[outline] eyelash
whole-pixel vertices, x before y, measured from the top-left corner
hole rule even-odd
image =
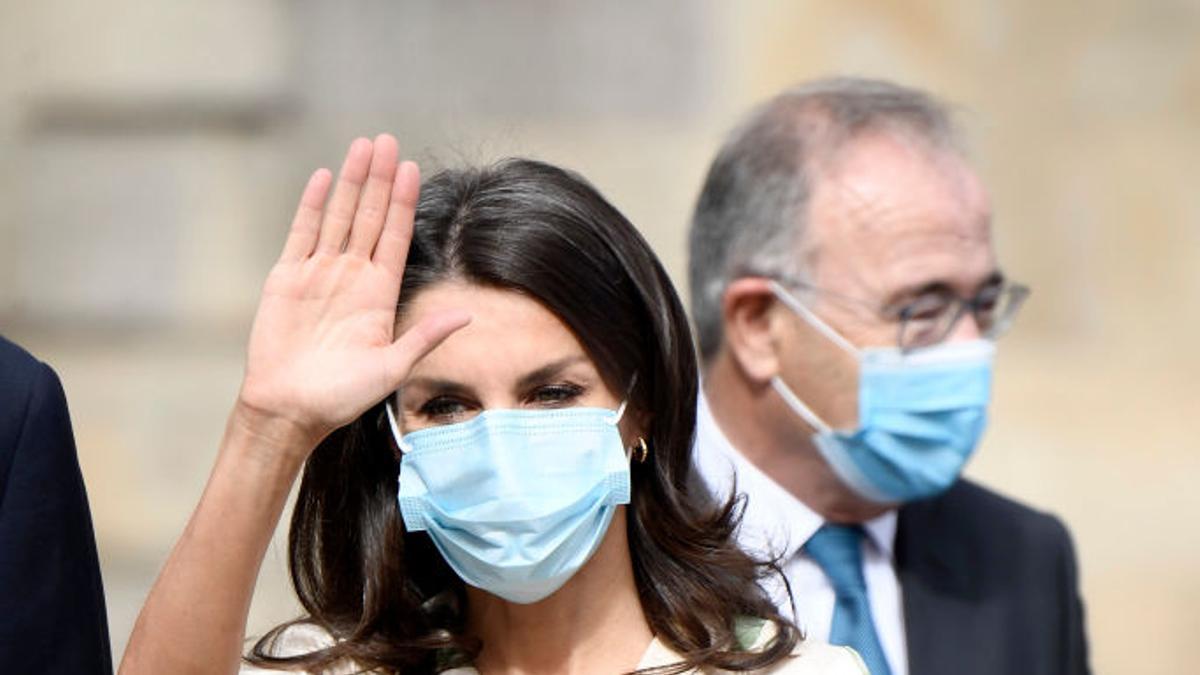
[[[554,408],[567,406],[586,392],[584,387],[570,381],[536,386],[525,398],[525,403],[532,406]],[[450,421],[477,406],[477,404],[453,395],[439,395],[428,400],[418,408],[418,413],[426,419]]]
[[[526,399],[528,400],[546,404],[552,407],[557,407],[579,398],[585,392],[584,388],[576,384],[568,382],[537,386]]]
[[[442,395],[434,397],[422,404],[418,411],[421,416],[430,419],[443,419],[450,418],[466,409],[469,405],[457,397],[448,395]],[[459,408],[458,410],[450,410],[451,406]]]

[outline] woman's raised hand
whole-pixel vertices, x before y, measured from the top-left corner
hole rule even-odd
[[[464,312],[451,310],[431,317],[398,336],[394,335],[397,304],[419,189],[419,170],[413,162],[398,163],[397,140],[386,133],[371,141],[362,137],[351,144],[330,199],[325,204],[332,177],[326,168],[314,172],[304,191],[282,254],[267,279],[251,333],[245,378],[239,396],[238,411],[258,432],[285,440],[301,459],[329,432],[347,423],[400,386],[414,363],[470,319]]]
[[[268,277],[251,334],[245,378],[204,495],[147,599],[128,644],[120,671],[124,675],[168,673],[233,673],[239,668],[248,609],[263,557],[302,462],[328,432],[351,421],[402,383],[413,363],[470,319],[464,312],[451,310],[423,321],[399,336],[394,335],[397,304],[419,188],[418,168],[409,162],[398,165],[396,139],[383,134],[373,141],[358,139],[352,144],[327,204],[332,175],[323,169],[314,173],[305,189],[282,255]]]

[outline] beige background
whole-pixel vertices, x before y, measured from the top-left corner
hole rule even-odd
[[[170,3],[3,0],[0,23],[0,330],[57,367],[70,399],[100,547],[115,651],[119,657],[145,592],[199,495],[240,376],[242,348],[259,286],[275,254],[304,176],[316,165],[336,163],[350,137],[390,129],[426,168],[521,152],[582,170],[645,231],[676,278],[683,282],[685,225],[704,169],[722,135],[750,105],[797,80],[829,73],[871,74],[923,86],[958,103],[996,204],[999,247],[1009,275],[1032,284],[1036,294],[1002,348],[993,427],[969,473],[1002,491],[1066,518],[1079,549],[1095,671],[1102,673],[1190,672],[1200,596],[1200,545],[1197,435],[1200,319],[1200,201],[1195,164],[1200,158],[1200,4],[1194,0],[819,2],[704,2],[610,3],[258,0]],[[256,632],[297,611],[284,578],[281,534],[265,568],[251,620]]]

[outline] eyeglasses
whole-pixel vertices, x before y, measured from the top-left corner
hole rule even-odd
[[[898,323],[897,344],[901,351],[906,352],[939,344],[947,338],[961,319],[970,311],[983,337],[995,340],[1010,328],[1017,313],[1032,291],[1026,286],[1018,283],[1002,282],[985,287],[972,298],[963,298],[948,290],[931,290],[906,303],[880,310],[877,305],[820,288],[811,284],[790,278],[776,278],[783,285],[808,290],[866,307],[890,320]]]

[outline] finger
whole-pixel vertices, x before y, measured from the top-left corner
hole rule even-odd
[[[370,140],[360,137],[352,143],[343,164],[331,198],[326,208],[320,232],[316,251],[335,254],[341,252],[359,199],[359,195],[369,168],[373,147]]]
[[[311,255],[318,238],[322,208],[332,180],[332,173],[327,169],[321,168],[314,172],[309,179],[303,192],[280,258],[280,262],[296,262]]]
[[[370,165],[369,173],[353,219],[346,251],[369,259],[378,240],[384,223],[397,170],[398,147],[396,139],[388,134],[381,134],[374,140],[374,150]]]
[[[377,264],[382,265],[398,278],[402,275],[412,233],[413,222],[420,188],[420,170],[414,162],[404,161],[398,168],[385,223],[373,255],[373,261]]]
[[[399,388],[408,375],[413,365],[436,347],[450,335],[470,323],[472,315],[462,310],[447,310],[425,318],[406,331],[391,345],[385,348],[386,352],[384,360],[386,377],[388,381],[388,390],[393,391]]]

